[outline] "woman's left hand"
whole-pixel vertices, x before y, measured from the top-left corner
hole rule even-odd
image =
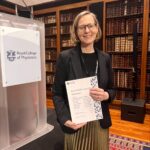
[[[108,92],[104,91],[104,89],[98,88],[93,88],[91,89],[90,90],[90,95],[93,99],[97,101],[101,101],[108,100],[109,99],[109,95]]]

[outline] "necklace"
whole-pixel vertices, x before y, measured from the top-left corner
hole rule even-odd
[[[88,68],[85,60],[83,56],[83,52],[81,55],[81,60],[86,74],[86,76],[90,76],[91,74],[91,70],[88,71]],[[94,73],[94,75],[97,75],[98,69],[98,61],[96,61],[96,65]],[[94,69],[94,68],[93,67],[93,69]],[[92,72],[92,74],[93,74],[93,73]]]

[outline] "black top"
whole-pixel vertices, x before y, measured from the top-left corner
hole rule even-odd
[[[95,75],[96,70],[96,66],[97,58],[95,51],[94,53],[82,53],[81,57],[82,67],[84,75],[85,76],[87,77]]]

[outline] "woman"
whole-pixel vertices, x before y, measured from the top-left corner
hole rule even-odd
[[[58,120],[65,134],[65,138],[64,147],[65,150],[109,150],[109,144],[108,142],[109,138],[109,134],[108,129],[111,125],[111,120],[109,110],[109,103],[113,100],[115,96],[115,92],[112,88],[113,84],[112,71],[110,59],[109,55],[99,50],[94,47],[94,42],[101,38],[101,30],[99,26],[98,21],[95,15],[88,11],[84,11],[79,14],[75,18],[73,26],[72,37],[76,44],[74,48],[61,52],[61,53],[57,61],[56,73],[53,90],[53,99],[56,112]],[[97,101],[101,101],[103,117],[103,119],[86,123],[77,124],[71,121],[71,117],[70,113],[65,84],[65,81],[70,80],[82,78],[92,76],[96,74],[97,71],[98,83],[99,87],[90,89],[89,93],[93,100]],[[98,61],[98,67],[96,66]]]

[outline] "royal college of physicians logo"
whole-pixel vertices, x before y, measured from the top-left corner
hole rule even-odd
[[[6,52],[6,56],[8,61],[13,62],[18,60],[22,61],[31,60],[36,60],[38,56],[36,55],[38,55],[37,52],[28,50],[22,51],[8,50]]]
[[[12,62],[13,61],[16,59],[16,52],[12,50],[8,50],[10,51],[7,51],[7,59]]]

